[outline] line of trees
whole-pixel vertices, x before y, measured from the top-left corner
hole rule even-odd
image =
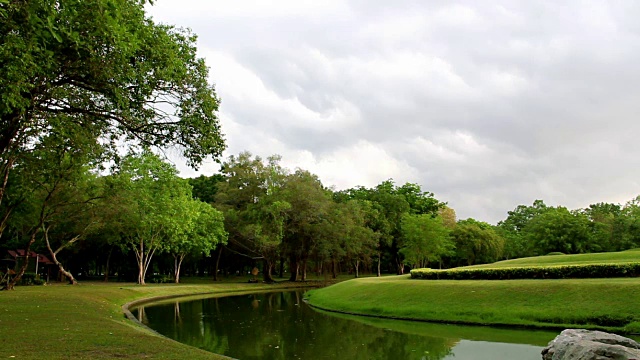
[[[101,221],[94,221],[107,181],[94,175],[105,164],[120,164],[121,154],[129,149],[140,154],[143,149],[177,149],[193,167],[197,167],[205,157],[219,158],[225,146],[216,112],[219,102],[213,87],[208,82],[208,70],[203,59],[196,56],[196,38],[190,31],[154,22],[145,12],[146,1],[128,0],[34,0],[26,1],[0,1],[0,157],[0,243],[3,251],[10,247],[43,252],[45,248],[62,273],[74,283],[73,273],[65,269],[58,257],[92,234]],[[144,226],[134,229],[142,236],[157,236],[158,220],[139,216],[127,220],[139,220]],[[24,273],[30,261],[28,256],[4,288],[11,289]],[[145,264],[148,255],[143,247],[140,251],[141,264]],[[142,210],[147,204],[141,199],[136,203]]]
[[[498,231],[505,240],[504,258],[513,258],[543,255],[556,252],[570,254],[583,253],[620,251],[640,247],[640,195],[623,205],[610,203],[600,203],[592,204],[583,209],[570,210],[562,206],[548,206],[541,200],[535,200],[531,206],[521,205],[517,206],[514,210],[509,212],[506,219],[498,223]]]
[[[260,268],[264,281],[273,282],[276,277],[306,281],[309,273],[334,277],[343,272],[358,277],[363,271],[379,275],[383,273],[403,274],[410,267],[450,267],[492,262],[505,259],[554,253],[580,253],[624,250],[640,246],[640,196],[624,205],[600,203],[572,211],[562,206],[552,207],[537,199],[531,206],[520,205],[508,213],[507,218],[495,225],[473,219],[456,219],[455,211],[416,184],[409,183],[399,186],[389,179],[372,188],[358,187],[338,191],[325,187],[317,176],[302,169],[292,171],[281,166],[279,155],[264,159],[246,152],[231,156],[223,163],[219,174],[191,179],[180,179],[174,166],[147,149],[132,152],[119,160],[108,175],[98,174],[101,147],[97,146],[57,149],[60,140],[49,137],[24,160],[33,166],[15,166],[7,183],[8,193],[19,200],[12,210],[0,240],[1,250],[22,248],[26,243],[39,252],[49,254],[61,274],[75,284],[74,274],[113,275],[144,284],[150,272],[179,282],[184,263],[190,275],[211,276],[215,281],[220,274],[245,274],[253,267]]]

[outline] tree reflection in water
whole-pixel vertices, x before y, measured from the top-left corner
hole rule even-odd
[[[452,348],[461,340],[455,338],[394,331],[384,327],[374,326],[365,323],[314,311],[302,301],[302,292],[292,291],[219,298],[211,298],[166,304],[160,304],[137,309],[137,314],[145,314],[141,318],[143,323],[162,334],[178,341],[216,353],[242,359],[412,359],[437,360],[452,355]],[[520,359],[539,358],[539,347],[521,345],[537,357],[520,356]]]

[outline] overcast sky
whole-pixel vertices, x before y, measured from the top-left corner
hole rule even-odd
[[[591,2],[581,1],[325,1],[268,1],[156,0],[149,11],[156,21],[191,28],[198,36],[199,53],[211,68],[211,79],[222,102],[219,113],[228,146],[226,156],[246,150],[261,156],[280,154],[286,167],[306,169],[318,175],[326,186],[342,189],[361,185],[371,187],[391,177],[399,184],[414,181],[456,210],[459,219],[470,217],[493,223],[505,218],[508,211],[541,198],[548,204],[579,208],[598,202],[624,203],[640,193],[640,29],[640,1]],[[176,160],[183,177],[217,172],[217,164],[206,163],[197,174]]]

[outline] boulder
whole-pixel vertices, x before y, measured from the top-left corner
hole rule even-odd
[[[542,350],[542,358],[545,360],[640,360],[640,344],[634,340],[617,335],[598,331],[592,331],[580,329],[568,329],[563,331]]]

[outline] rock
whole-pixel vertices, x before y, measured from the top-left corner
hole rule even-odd
[[[640,360],[640,344],[634,340],[617,335],[598,331],[592,331],[580,329],[568,329],[563,331],[542,350],[542,358],[545,360]]]

